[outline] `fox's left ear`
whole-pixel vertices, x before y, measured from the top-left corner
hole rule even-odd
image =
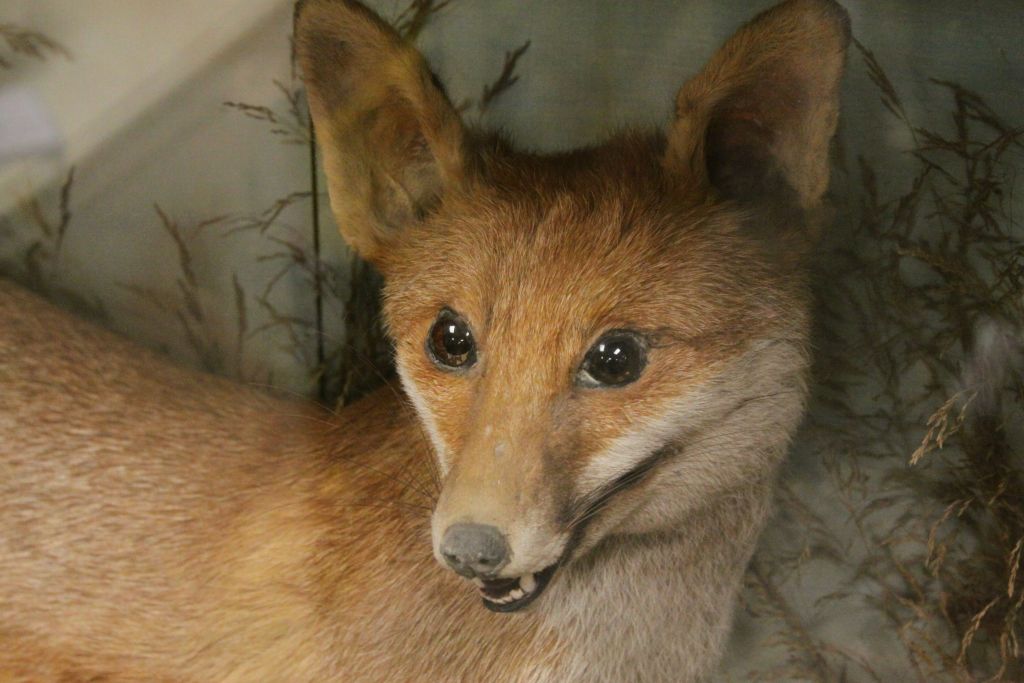
[[[354,0],[299,0],[295,13],[295,46],[327,178],[332,209],[344,238],[361,256],[379,265],[390,244],[410,224],[430,212],[448,188],[461,182],[464,165],[465,132],[458,115],[434,79],[422,56],[374,12]]]
[[[715,196],[745,203],[775,202],[782,195],[806,210],[817,205],[828,186],[830,142],[836,127],[838,112],[838,87],[850,38],[849,20],[844,8],[831,0],[788,0],[768,10],[740,29],[714,56],[707,66],[680,89],[676,101],[676,118],[669,131],[666,169],[712,191]]]

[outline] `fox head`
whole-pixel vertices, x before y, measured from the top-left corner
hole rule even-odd
[[[676,95],[675,117],[661,133],[624,133],[594,148],[550,155],[520,153],[500,138],[466,128],[419,54],[371,11],[351,0],[305,0],[297,10],[296,45],[337,222],[347,241],[385,275],[385,314],[402,383],[430,437],[443,485],[431,522],[437,560],[480,584],[487,607],[512,612],[535,600],[554,573],[616,537],[670,532],[702,507],[743,487],[767,486],[804,409],[808,307],[802,266],[828,182],[829,147],[837,122],[839,83],[849,32],[845,11],[829,0],[790,0],[758,16],[735,35]]]

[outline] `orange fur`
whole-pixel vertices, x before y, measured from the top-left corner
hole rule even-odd
[[[422,670],[427,680],[460,680],[491,670],[500,678],[502,656],[433,675],[424,662],[447,662],[451,651],[475,649],[511,658],[549,645],[525,623],[484,611],[457,578],[436,565],[429,553],[430,464],[420,430],[387,389],[336,416],[306,404],[275,399],[216,378],[180,370],[110,334],[73,319],[11,285],[0,283],[0,368],[3,433],[0,498],[4,512],[0,549],[0,680],[224,681],[409,680],[409,672]],[[439,638],[432,624],[465,623]],[[146,419],[124,420],[129,411]]]
[[[712,669],[722,647],[742,573],[766,517],[774,473],[803,409],[809,310],[802,266],[818,219],[848,28],[841,8],[828,0],[788,0],[744,27],[678,95],[677,118],[664,134],[625,133],[596,148],[546,156],[518,153],[498,138],[466,130],[418,54],[371,12],[352,0],[304,0],[296,10],[296,41],[338,224],[348,240],[386,276],[385,313],[404,385],[419,420],[394,386],[336,413],[178,369],[3,283],[0,294],[0,681],[462,681],[698,680]],[[524,581],[550,567],[551,587],[517,615],[485,611],[474,589],[432,559],[447,528],[458,523],[490,524],[506,537],[510,558],[494,579]],[[617,388],[585,387],[574,378],[587,350],[606,330],[627,329],[646,340],[648,364],[636,382]],[[460,373],[441,370],[424,352],[429,330],[443,307],[457,311],[474,330],[478,362]]]

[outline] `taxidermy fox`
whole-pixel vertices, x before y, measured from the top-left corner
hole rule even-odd
[[[518,153],[500,138],[467,130],[419,55],[368,9],[350,0],[306,0],[297,7],[295,40],[338,224],[347,241],[386,276],[385,314],[405,398],[392,386],[336,413],[270,396],[226,381],[179,370],[6,284],[0,290],[0,681],[693,681],[712,671],[727,634],[742,574],[766,518],[775,472],[802,412],[806,392],[808,305],[803,268],[828,180],[829,146],[837,123],[837,92],[849,33],[846,13],[830,0],[788,0],[748,23],[677,93],[674,119],[661,134],[624,134],[593,148],[551,155]]]

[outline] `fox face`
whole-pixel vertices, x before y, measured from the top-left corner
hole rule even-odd
[[[522,609],[540,597],[553,578],[613,536],[672,533],[688,515],[742,487],[767,486],[803,411],[807,362],[808,303],[801,267],[827,180],[827,155],[836,120],[838,83],[848,32],[843,11],[829,1],[790,0],[743,27],[676,96],[676,118],[663,133],[621,135],[593,149],[546,156],[517,152],[501,139],[466,130],[419,55],[370,11],[352,1],[309,0],[298,7],[296,45],[329,183],[332,207],[346,239],[386,276],[385,313],[402,383],[430,438],[442,487],[432,518],[433,552],[442,564],[477,583],[486,607],[503,613]]]
[[[469,576],[487,577],[530,577],[583,553],[608,532],[651,532],[670,527],[703,500],[762,473],[778,453],[764,454],[765,429],[750,423],[751,438],[720,432],[738,429],[724,417],[758,401],[773,445],[787,434],[800,411],[806,323],[799,276],[780,270],[742,229],[744,217],[734,211],[710,208],[683,193],[668,197],[626,170],[619,155],[594,153],[578,177],[555,161],[521,160],[539,167],[525,179],[505,178],[442,207],[388,257],[386,307],[402,382],[429,431],[445,484],[432,521],[438,558]],[[459,542],[446,543],[446,532],[476,526],[501,530],[493,565],[460,561]],[[607,162],[596,188],[590,172]],[[514,588],[497,596],[520,604]],[[657,155],[647,161],[657,170]]]

